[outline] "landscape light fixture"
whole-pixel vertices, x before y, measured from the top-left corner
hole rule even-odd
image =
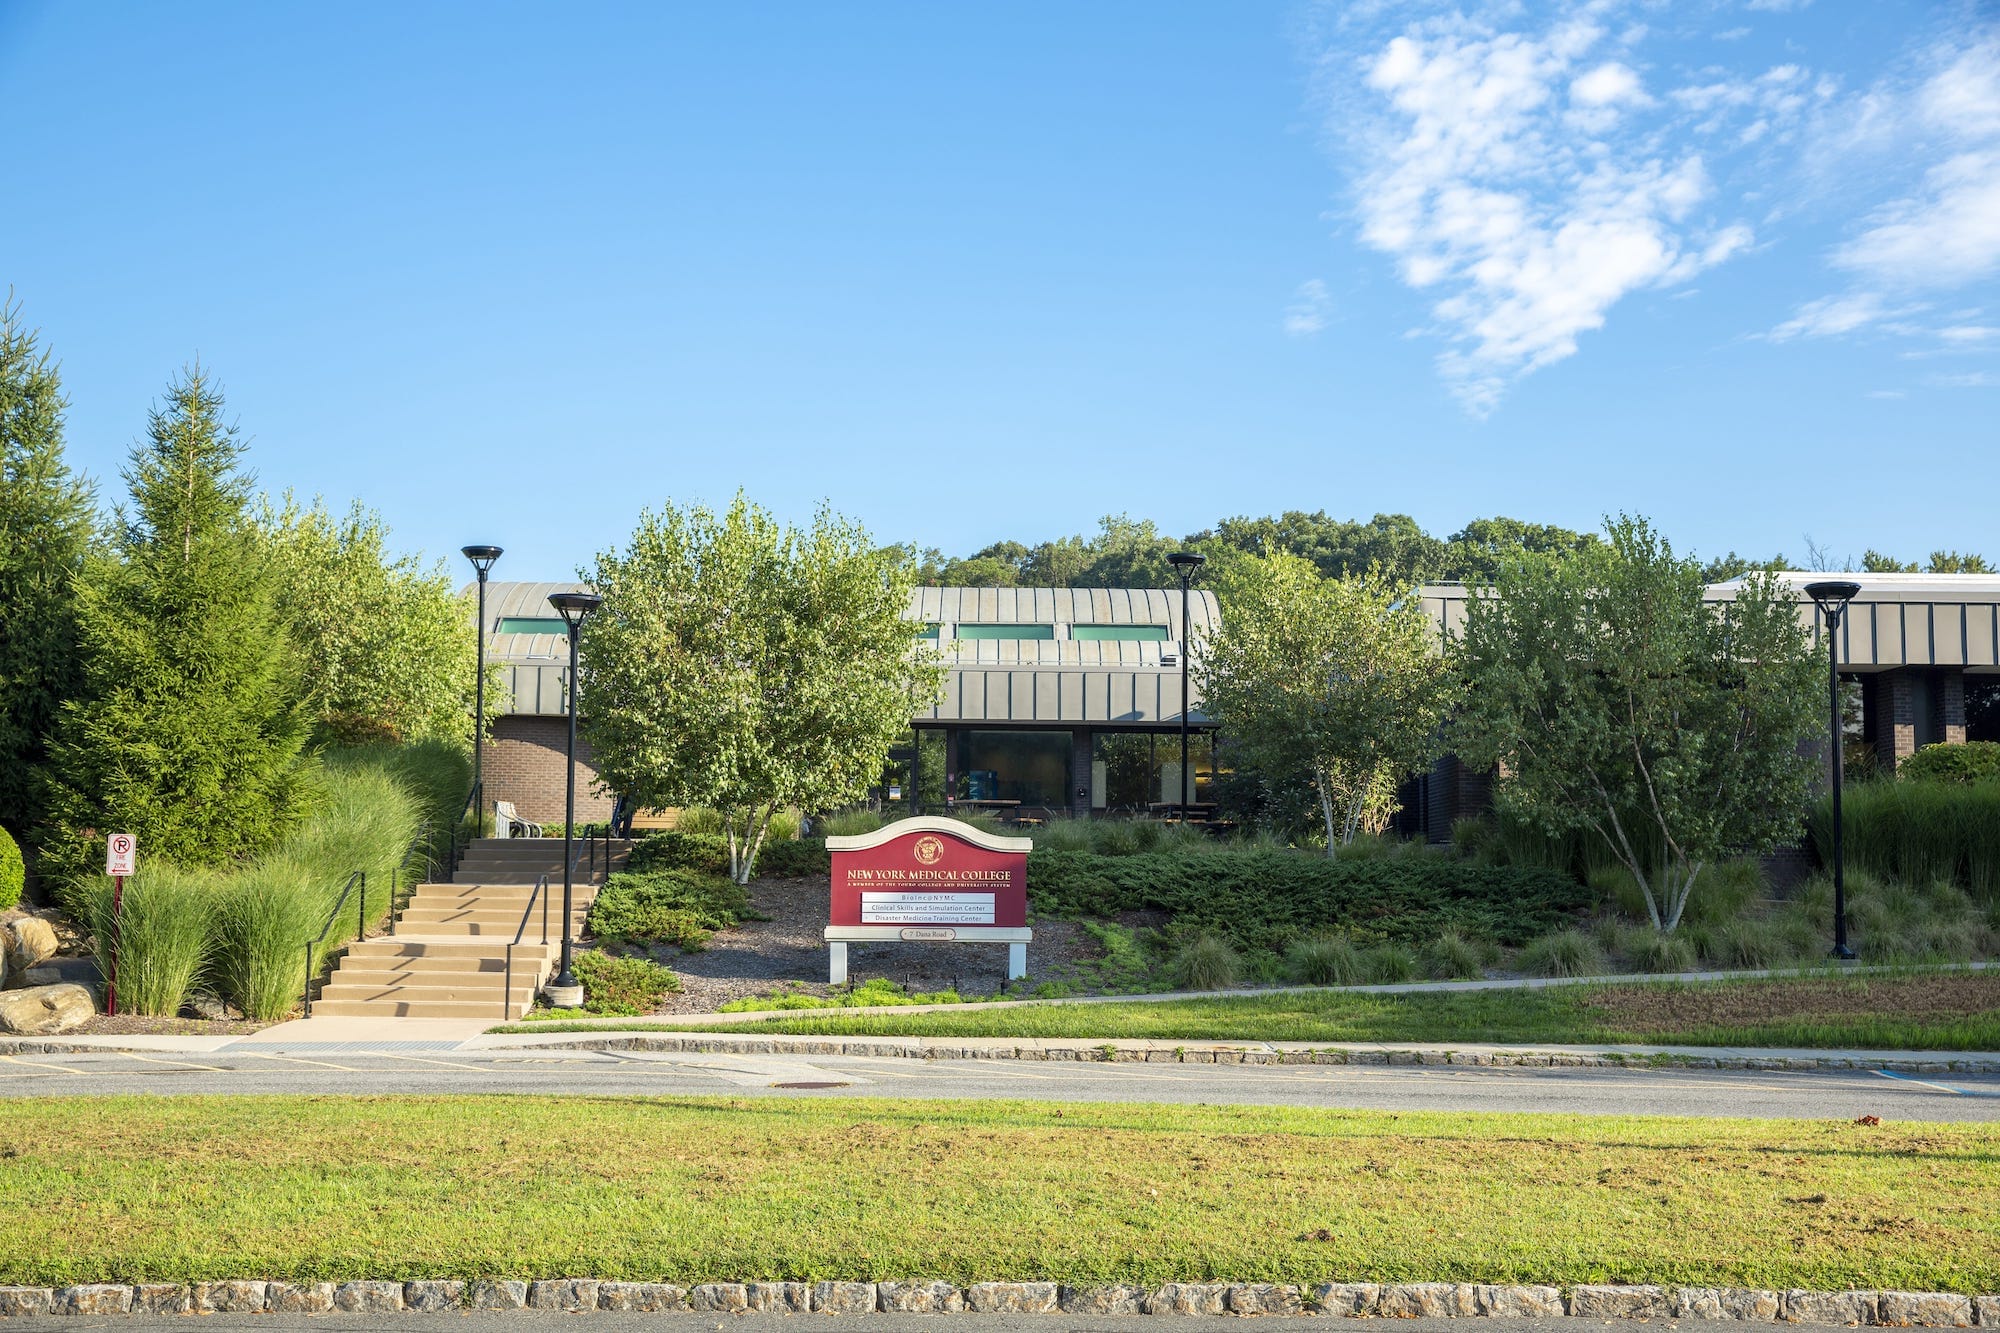
[[[475,817],[475,836],[480,832],[484,817],[483,778],[482,764],[484,743],[483,695],[485,650],[488,630],[486,619],[486,587],[490,570],[503,552],[501,547],[490,545],[469,545],[462,548],[462,553],[474,567],[478,583],[478,600],[477,623],[474,779],[470,795]]]
[[[573,844],[575,836],[575,785],[578,694],[578,668],[580,631],[587,617],[600,606],[602,598],[592,592],[552,593],[547,600],[566,622],[569,652],[569,665],[566,710],[568,714],[567,782],[563,866],[563,930],[558,974],[548,987],[549,992],[560,992],[580,999],[580,987],[572,973],[573,933]]]
[[[1180,658],[1181,672],[1179,810],[1180,821],[1185,826],[1188,816],[1189,762],[1189,661],[1191,657],[1192,632],[1190,617],[1190,584],[1195,572],[1206,562],[1206,557],[1198,553],[1182,551],[1169,554],[1168,561],[1178,573],[1181,581],[1182,601]]]
[[[1844,890],[1842,791],[1844,777],[1842,751],[1843,728],[1839,674],[1839,632],[1848,604],[1862,590],[1859,583],[1849,580],[1824,580],[1806,584],[1804,590],[1824,617],[1828,642],[1832,821],[1832,853],[1834,888],[1835,941],[1831,956],[1840,960],[1854,960],[1857,955],[1848,942]]]

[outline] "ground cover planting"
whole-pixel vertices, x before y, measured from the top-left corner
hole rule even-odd
[[[1994,1291],[2000,1284],[2000,1129],[1990,1126],[1383,1113],[1094,1104],[623,1098],[166,1098],[28,1099],[9,1106],[8,1169],[0,1175],[0,1282],[578,1276],[671,1282],[840,1279],[1047,1280],[1069,1282],[1420,1280]],[[257,1164],[255,1171],[216,1170],[218,1156]]]
[[[1338,991],[1290,991],[1192,1000],[1114,1001],[900,1014],[793,1013],[729,1026],[730,1032],[808,1035],[988,1037],[1218,1041],[1623,1044],[2000,1051],[2000,974],[1944,972],[1854,977],[1827,975],[1721,982],[1569,985],[1549,988],[1391,994]],[[633,1026],[700,1030],[699,1020]]]

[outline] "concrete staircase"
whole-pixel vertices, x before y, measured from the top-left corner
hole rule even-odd
[[[390,934],[351,944],[313,1006],[314,1016],[458,1018],[497,1022],[522,1016],[557,963],[562,933],[562,842],[558,839],[478,839],[469,847],[452,882],[420,884]],[[607,868],[604,844],[600,840],[595,874],[587,855],[573,876],[572,938],[581,938],[586,915],[607,870],[621,869],[632,844],[613,841]],[[535,904],[513,955],[512,985],[507,985],[506,954],[543,874],[551,881]],[[546,915],[548,944],[542,943]]]

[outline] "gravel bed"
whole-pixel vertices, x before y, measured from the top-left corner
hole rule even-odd
[[[759,879],[749,886],[751,909],[763,918],[717,934],[703,951],[690,953],[663,946],[652,955],[680,976],[684,987],[657,1012],[668,1014],[710,1013],[731,1000],[765,994],[793,982],[802,993],[828,995],[826,946],[822,934],[828,919],[830,878],[824,875],[793,879]],[[955,990],[966,998],[998,996],[1005,980],[1005,945],[890,943],[849,945],[850,979],[856,983],[883,976],[913,991]],[[1030,985],[1068,973],[1078,963],[1102,953],[1096,941],[1074,921],[1042,920],[1034,924],[1035,938],[1029,946]]]

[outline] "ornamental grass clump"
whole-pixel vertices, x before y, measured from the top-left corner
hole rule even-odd
[[[1622,949],[1633,970],[1644,973],[1676,973],[1694,970],[1697,962],[1696,949],[1689,938],[1680,933],[1670,934],[1647,927],[1640,927],[1626,933],[1622,941]]]
[[[1332,986],[1358,984],[1365,975],[1362,956],[1351,940],[1344,936],[1331,934],[1318,934],[1295,940],[1285,953],[1285,965],[1291,978],[1303,984]]]
[[[1455,980],[1477,979],[1483,976],[1486,960],[1484,948],[1454,930],[1442,931],[1424,950],[1424,970],[1433,978]]]
[[[1516,958],[1517,969],[1530,976],[1571,977],[1599,974],[1604,970],[1604,957],[1595,943],[1585,932],[1572,928],[1552,933],[1530,942]]]
[[[217,982],[223,993],[232,997],[248,1019],[271,1023],[285,1018],[300,1000],[305,979],[305,944],[319,936],[333,903],[327,886],[305,862],[288,857],[274,855],[216,884]],[[324,944],[316,951],[316,968],[326,961],[327,950]]]
[[[1202,932],[1191,936],[1178,948],[1169,961],[1167,975],[1172,985],[1178,990],[1197,991],[1225,990],[1236,986],[1242,968],[1241,958],[1232,944],[1223,936]]]
[[[1370,984],[1401,984],[1415,980],[1419,970],[1419,958],[1415,951],[1403,944],[1385,943],[1367,950],[1363,957],[1364,972]]]
[[[205,977],[214,958],[214,929],[219,905],[211,877],[203,872],[181,870],[161,860],[145,864],[125,884],[116,930],[118,1007],[121,1013],[169,1017],[177,1015],[193,988]],[[71,906],[90,928],[101,971],[109,975],[113,945],[112,913],[114,886],[109,878],[98,876],[85,880],[71,896]]]

